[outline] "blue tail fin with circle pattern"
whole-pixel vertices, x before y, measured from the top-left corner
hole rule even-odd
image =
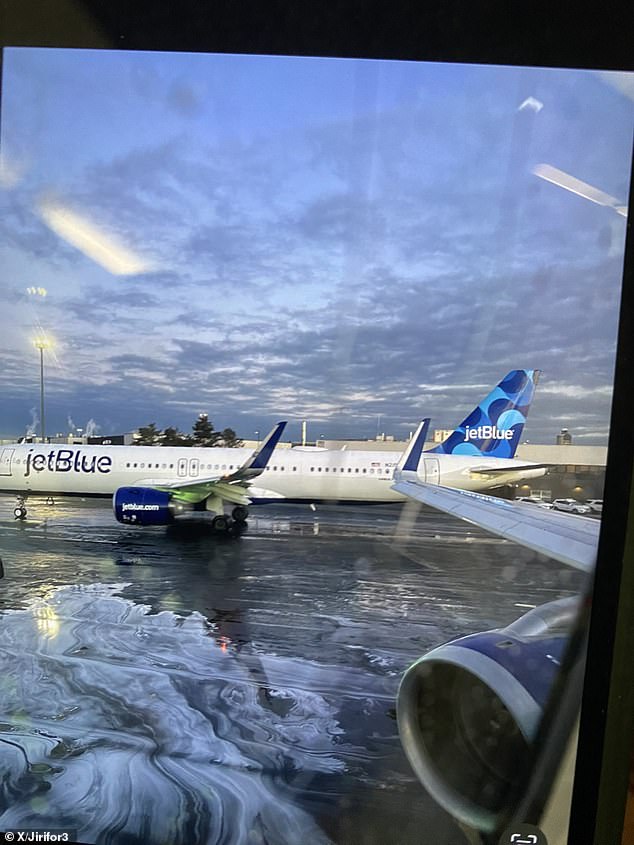
[[[429,451],[435,453],[513,458],[520,440],[528,412],[541,371],[537,370],[512,370],[466,418],[444,442]]]

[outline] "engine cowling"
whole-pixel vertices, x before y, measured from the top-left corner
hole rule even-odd
[[[419,779],[435,800],[458,820],[480,831],[493,831],[505,808],[505,802],[522,773],[522,761],[526,760],[548,697],[553,687],[580,601],[574,598],[555,601],[534,609],[506,628],[467,636],[438,647],[419,659],[404,675],[398,692],[397,713],[400,737],[408,759]]]
[[[133,487],[122,487],[115,491],[113,498],[113,508],[115,517],[120,523],[146,526],[151,525],[170,525],[174,520],[173,508],[171,504],[171,494],[151,488]]]

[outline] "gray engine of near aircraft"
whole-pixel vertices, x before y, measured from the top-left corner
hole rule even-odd
[[[573,597],[550,602],[532,610],[505,628],[467,636],[438,647],[420,658],[404,675],[398,692],[397,715],[401,741],[412,768],[432,797],[458,820],[480,831],[492,830],[500,818],[510,794],[522,773],[522,760],[529,760],[529,751],[558,672],[579,607],[579,598]]]

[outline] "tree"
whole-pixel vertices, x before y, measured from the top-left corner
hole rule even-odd
[[[146,426],[139,427],[138,432],[139,438],[135,441],[135,445],[157,445],[161,435],[161,431],[157,429],[155,423],[151,423]]]
[[[210,447],[215,445],[219,436],[219,432],[215,432],[214,427],[207,414],[201,413],[192,428],[193,432],[193,445],[197,446]]]
[[[183,432],[179,431],[178,427],[170,426],[165,429],[161,438],[161,446],[192,446],[192,438]]]
[[[243,445],[242,441],[238,439],[234,430],[230,428],[226,428],[221,431],[215,430],[213,424],[209,419],[207,414],[201,413],[192,428],[193,432],[193,436],[190,440],[191,445],[207,447],[238,447]]]
[[[243,441],[237,438],[235,431],[230,428],[225,428],[222,432],[216,433],[219,435],[215,445],[224,447],[233,448],[241,447],[243,445]]]

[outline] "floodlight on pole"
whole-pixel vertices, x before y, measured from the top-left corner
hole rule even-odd
[[[40,416],[41,438],[42,442],[45,442],[45,420],[44,397],[44,350],[51,347],[51,343],[45,338],[37,338],[34,342],[34,346],[39,349],[40,355]]]

